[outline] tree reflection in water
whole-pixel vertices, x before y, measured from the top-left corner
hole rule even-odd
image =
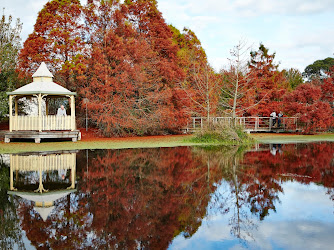
[[[192,237],[198,230],[204,219],[210,223],[210,217],[217,213],[227,216],[231,234],[245,244],[252,239],[252,232],[257,229],[257,224],[275,211],[280,196],[284,191],[281,184],[288,181],[296,181],[306,184],[313,182],[327,187],[330,199],[334,200],[334,172],[333,160],[334,146],[330,143],[314,143],[310,144],[287,145],[274,146],[277,153],[273,154],[273,146],[263,146],[257,151],[246,151],[236,148],[192,148],[188,147],[144,149],[80,151],[77,156],[77,192],[58,200],[53,211],[46,221],[39,216],[30,202],[19,199],[20,203],[11,206],[17,206],[22,227],[33,246],[40,248],[137,248],[166,249],[176,236]],[[9,219],[2,216],[3,223],[9,223]],[[7,208],[1,207],[1,216]]]

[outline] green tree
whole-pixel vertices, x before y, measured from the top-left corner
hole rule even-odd
[[[281,72],[283,72],[285,77],[289,84],[289,87],[292,89],[294,89],[299,85],[303,83],[304,83],[303,76],[301,72],[297,69],[291,68],[289,69],[285,69]]]
[[[22,24],[18,18],[14,24],[13,19],[11,15],[7,18],[3,13],[0,23],[0,120],[8,113],[8,102],[6,94],[6,91],[11,91],[14,87],[17,82],[17,74],[15,71],[17,60],[17,54],[21,47],[20,41],[21,41],[20,35],[22,27]]]
[[[327,58],[322,60],[318,60],[307,66],[304,71],[303,74],[304,77],[308,78],[308,80],[313,80],[311,79],[316,78],[323,79],[328,77],[327,72],[328,72],[330,68],[334,66],[334,58],[329,57]]]

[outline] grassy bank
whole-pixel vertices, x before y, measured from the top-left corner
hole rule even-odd
[[[35,144],[34,142],[14,142],[8,143],[0,142],[0,153],[17,153],[24,152],[47,151],[69,150],[92,149],[114,149],[137,148],[145,148],[166,147],[187,146],[198,145],[194,143],[185,142],[185,138],[191,137],[191,135],[178,135],[174,136],[153,136],[141,137],[119,138],[107,138],[83,139],[75,143],[71,141],[55,142],[43,142],[39,144]]]
[[[34,142],[12,142],[8,144],[1,142],[0,145],[0,153],[18,153],[23,152],[46,151],[71,150],[90,149],[114,149],[137,148],[171,147],[181,146],[208,145],[220,145],[216,141],[215,143],[197,142],[191,139],[194,137],[191,135],[177,135],[175,136],[155,136],[141,137],[119,138],[103,138],[87,139],[83,138],[83,140],[75,143],[70,141],[62,142],[43,142],[39,144],[35,144]],[[267,133],[265,134],[251,134],[251,138],[260,143],[294,143],[305,142],[328,141],[334,141],[334,133],[329,134],[309,135],[278,134],[273,134]]]
[[[295,143],[301,143],[314,142],[327,141],[334,142],[334,133],[327,133],[312,135],[290,134],[285,134],[263,133],[257,133],[259,134],[254,133],[256,134],[251,134],[251,137],[255,139],[257,142],[262,143],[272,143],[276,144]]]

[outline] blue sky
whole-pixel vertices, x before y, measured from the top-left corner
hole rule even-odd
[[[192,29],[198,37],[207,53],[210,64],[217,70],[227,65],[230,50],[242,39],[246,40],[255,51],[261,41],[271,52],[276,52],[276,62],[280,64],[280,69],[293,67],[303,71],[305,67],[316,60],[333,57],[334,49],[334,32],[333,28],[334,18],[334,0],[256,0],[158,0],[158,7],[168,24],[172,24],[181,30],[185,27]],[[5,15],[12,14],[14,18],[19,17],[23,23],[22,37],[24,41],[32,31],[38,12],[48,0],[1,0],[0,7],[5,7]]]

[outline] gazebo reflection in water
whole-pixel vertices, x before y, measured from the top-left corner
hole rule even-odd
[[[16,195],[34,203],[34,208],[41,216],[45,221],[54,208],[55,201],[64,197],[75,191],[76,165],[76,151],[59,151],[57,152],[43,152],[24,154],[14,154],[10,155],[10,190],[7,194]],[[37,182],[39,187],[36,188]]]

